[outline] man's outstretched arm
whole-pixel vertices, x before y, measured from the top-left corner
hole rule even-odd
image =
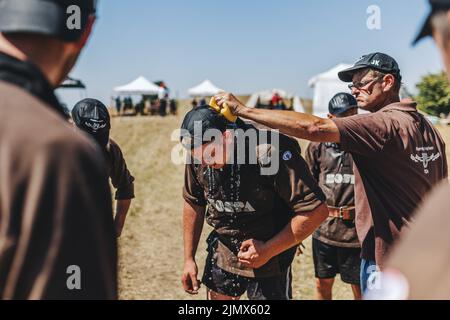
[[[329,119],[324,119],[311,115],[292,111],[270,110],[252,108],[248,108],[236,98],[233,94],[227,93],[220,93],[215,96],[217,103],[221,106],[225,103],[229,106],[233,114],[243,118],[257,122],[273,129],[278,129],[283,133],[295,137],[312,141],[323,142],[340,142],[340,136],[339,131],[335,123]]]

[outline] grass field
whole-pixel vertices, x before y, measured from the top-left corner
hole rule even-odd
[[[160,117],[132,117],[112,118],[112,136],[122,147],[130,170],[136,179],[136,198],[133,204],[122,236],[119,242],[119,282],[121,299],[205,299],[204,287],[198,296],[192,297],[183,292],[180,282],[180,276],[183,264],[182,221],[181,222],[182,205],[181,188],[182,190],[184,168],[171,163],[171,151],[176,142],[170,140],[172,131],[179,126],[182,118],[182,114],[178,116]],[[305,242],[306,247],[305,254],[296,258],[293,267],[293,291],[294,299],[314,299],[314,276],[310,240]],[[334,295],[335,299],[352,299],[351,289],[339,280],[335,284]],[[205,235],[209,232],[210,228],[205,226],[197,256],[197,260],[201,275],[203,269],[205,254]],[[450,127],[440,129],[446,141],[450,141]],[[447,157],[450,157],[450,150],[447,146]]]

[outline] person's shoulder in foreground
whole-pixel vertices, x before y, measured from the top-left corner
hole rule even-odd
[[[2,147],[2,160],[0,164],[1,190],[9,190],[1,195],[4,205],[1,215],[3,228],[14,230],[22,224],[28,227],[10,235],[11,249],[0,248],[0,254],[4,257],[0,274],[0,295],[4,298],[56,299],[73,298],[116,298],[115,269],[115,244],[113,232],[111,212],[111,198],[108,192],[106,173],[100,153],[92,142],[86,137],[76,133],[66,121],[39,100],[19,88],[1,83],[0,94],[4,97],[0,103],[0,143]],[[83,290],[69,290],[66,284],[68,268],[71,264],[78,266],[84,274]],[[29,281],[30,275],[38,275],[42,281]],[[86,230],[80,237],[78,230]],[[34,253],[34,257],[29,256],[30,251]],[[20,216],[22,221],[13,218]],[[11,269],[13,262],[16,267]],[[24,242],[25,237],[30,241]],[[107,238],[112,241],[104,242]]]
[[[70,148],[77,148],[80,152],[84,153],[89,157],[97,157],[98,153],[94,152],[95,146],[88,138],[83,135],[77,134],[71,125],[44,103],[16,86],[4,83],[0,83],[0,93],[3,97],[0,103],[0,120],[2,131],[1,139],[7,143],[8,138],[12,139],[11,146],[17,148],[23,155],[28,150],[31,152],[38,152],[43,151],[42,148],[61,148],[61,150],[54,149],[57,151],[69,151]],[[57,155],[61,158],[67,158],[67,152],[61,152]],[[30,161],[31,159],[22,158],[22,160]],[[94,161],[97,163],[101,158]]]
[[[450,270],[448,266],[450,262],[450,252],[448,248],[450,241],[450,234],[447,229],[450,224],[450,214],[442,214],[448,212],[448,200],[450,196],[450,184],[446,181],[439,185],[430,192],[421,206],[417,209],[416,219],[412,224],[410,229],[394,249],[387,262],[383,280],[381,293],[399,299],[450,299]],[[391,293],[385,290],[392,290]],[[398,296],[388,295],[393,294]]]

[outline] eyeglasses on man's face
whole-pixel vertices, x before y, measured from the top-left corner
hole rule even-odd
[[[385,74],[379,74],[379,75],[372,79],[366,80],[367,81],[362,81],[355,83],[349,84],[348,87],[351,91],[354,89],[360,90],[371,84],[384,78]]]

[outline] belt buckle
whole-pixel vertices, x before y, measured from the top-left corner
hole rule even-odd
[[[340,219],[344,219],[344,207],[340,207],[339,210],[339,217]]]

